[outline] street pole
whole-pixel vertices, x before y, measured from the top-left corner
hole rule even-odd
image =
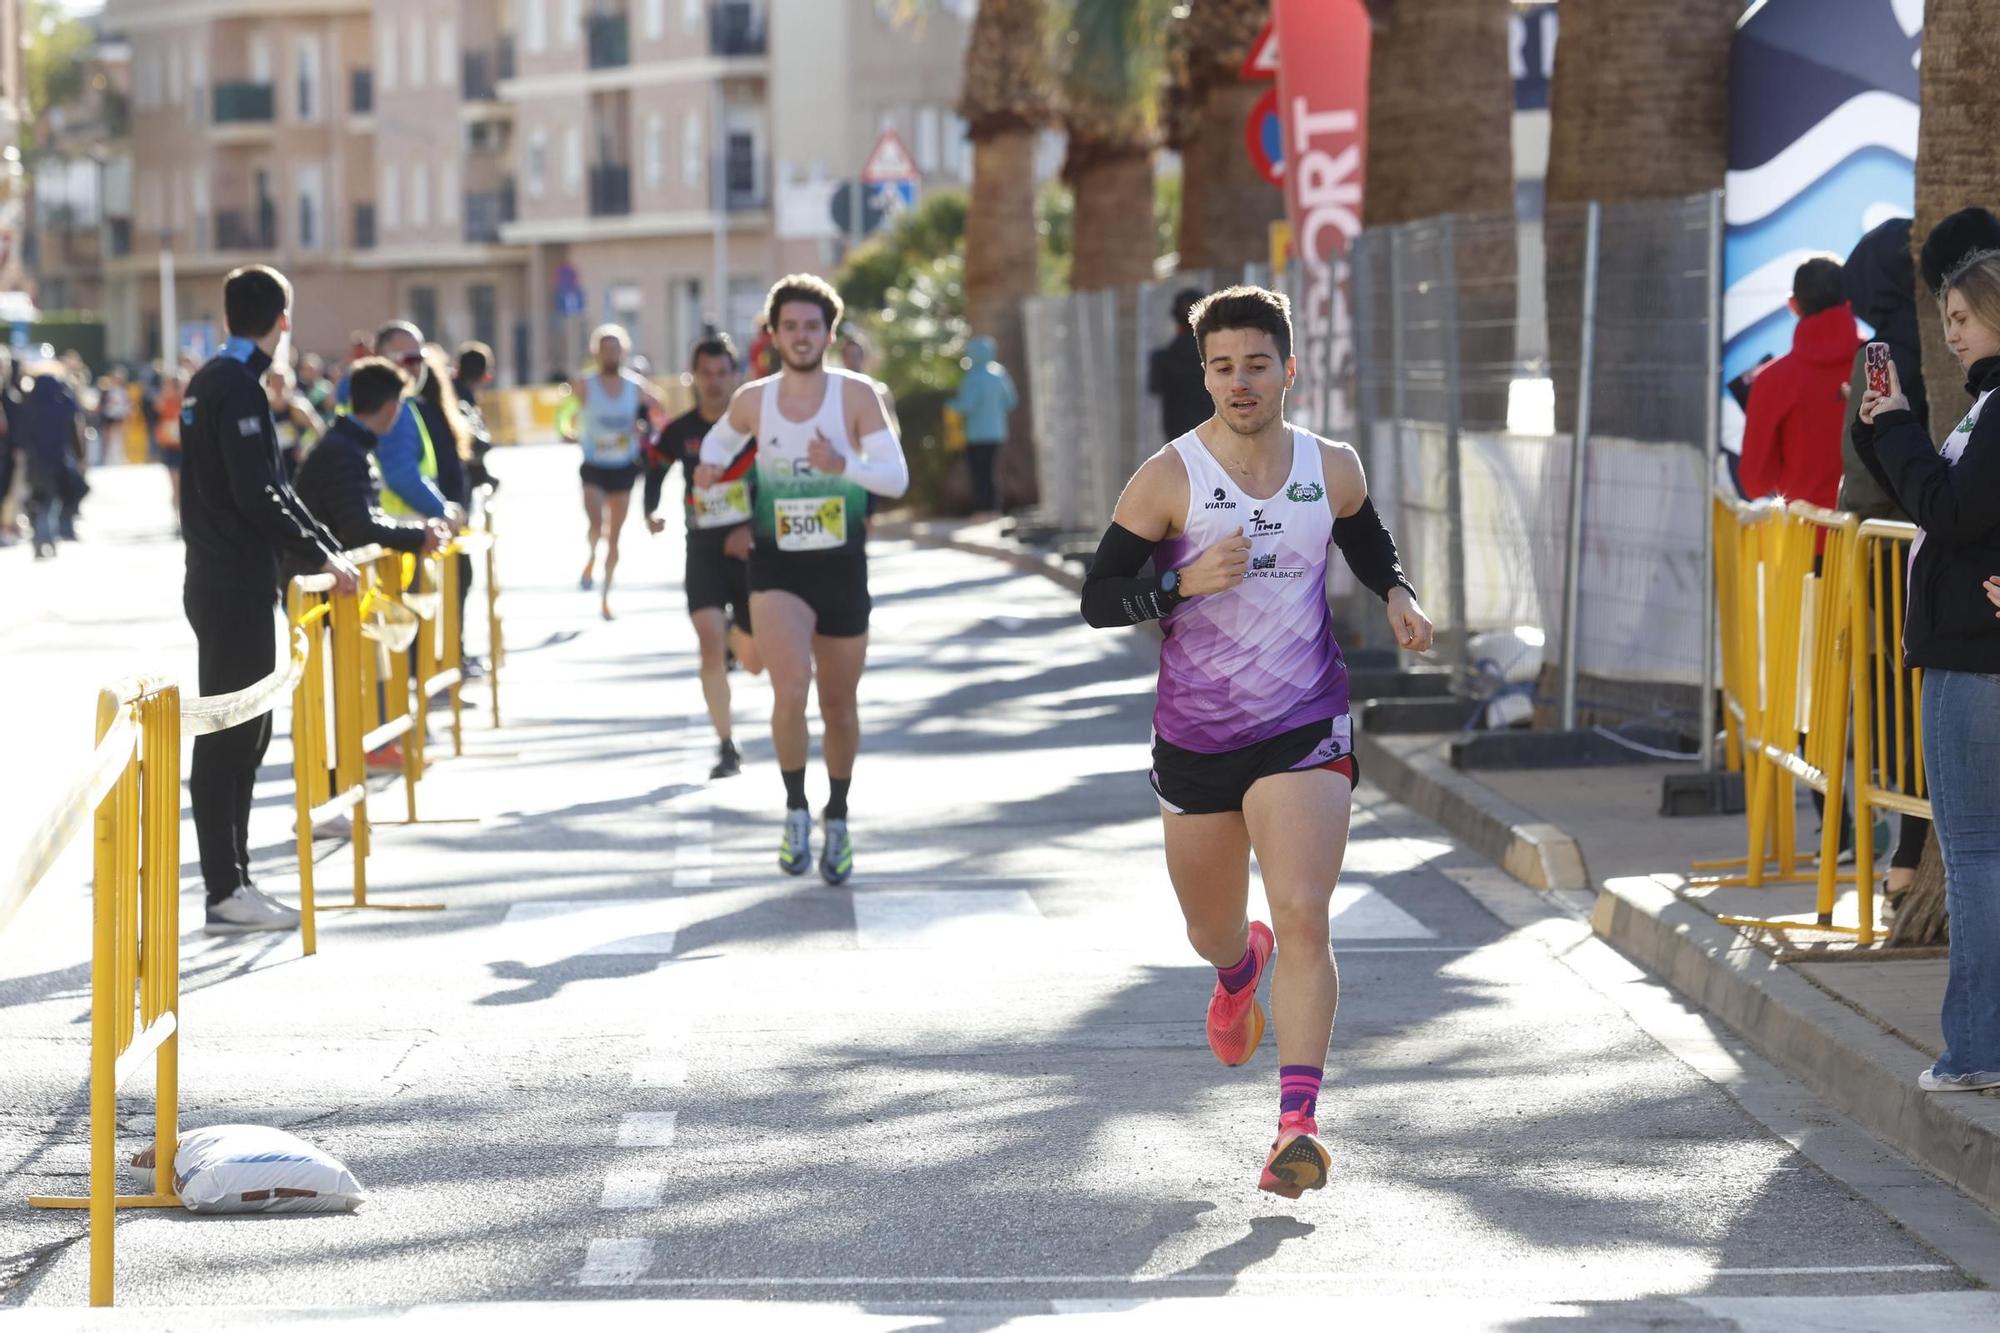
[[[172,232],[162,232],[159,256],[160,308],[162,357],[170,374],[177,372],[179,364],[178,321],[174,255],[171,247]]]
[[[1595,326],[1598,282],[1601,212],[1600,204],[1593,199],[1587,206],[1576,420],[1569,480],[1568,523],[1565,546],[1560,706],[1562,730],[1574,730],[1577,724],[1578,618],[1586,462],[1591,426]]]
[[[717,324],[721,330],[730,331],[729,248],[726,173],[726,135],[724,125],[724,98],[720,76],[711,82],[710,97],[711,132],[713,145],[711,180],[711,193],[714,209],[714,224],[712,250],[713,272],[712,277]]]
[[[1447,604],[1451,627],[1446,639],[1455,667],[1469,669],[1470,612],[1464,508],[1462,424],[1461,308],[1456,273],[1456,217],[1448,214],[1441,221],[1440,287],[1449,310],[1441,322],[1444,340],[1445,487],[1448,517],[1447,540],[1448,595]]]
[[[1702,622],[1703,665],[1701,678],[1699,754],[1703,772],[1715,772],[1716,699],[1718,667],[1717,589],[1715,575],[1715,504],[1712,494],[1718,472],[1721,429],[1721,374],[1723,290],[1722,271],[1723,191],[1711,190],[1707,202],[1707,272],[1704,392],[1706,396],[1704,453],[1699,498],[1702,510]]]

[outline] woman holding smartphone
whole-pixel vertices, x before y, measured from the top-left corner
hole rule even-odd
[[[1946,875],[1951,961],[1941,1018],[1946,1049],[1918,1081],[1927,1092],[1969,1091],[2000,1086],[2000,621],[1988,613],[1989,579],[2000,566],[2000,408],[1991,401],[2000,384],[2000,250],[1974,252],[1946,276],[1940,298],[1946,341],[1965,369],[1972,408],[1939,446],[1933,446],[1924,422],[1908,409],[1892,360],[1866,389],[1852,437],[1859,458],[1922,529],[1911,550],[1905,640],[1907,665],[1922,669],[1923,761]]]

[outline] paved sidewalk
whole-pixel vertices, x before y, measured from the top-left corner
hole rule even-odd
[[[1915,1092],[1915,1076],[1942,1048],[1939,1020],[1947,964],[1937,950],[1862,949],[1848,937],[1814,929],[1816,891],[1810,883],[1753,888],[1697,886],[1692,861],[1744,856],[1748,831],[1741,815],[1667,818],[1658,814],[1662,778],[1683,768],[1667,763],[1578,768],[1458,771],[1449,765],[1451,736],[1370,737],[1363,754],[1386,760],[1388,786],[1457,832],[1509,828],[1520,838],[1554,836],[1571,844],[1602,931],[1620,948],[1707,1002],[1760,1047],[1835,1095],[1836,1101],[1909,1154],[2000,1211],[2000,1094],[1928,1096]],[[1797,921],[1796,929],[1736,928],[1716,919],[1726,915]],[[1858,894],[1842,883],[1832,919],[1850,923],[1857,919]],[[1802,800],[1797,833],[1803,843],[1816,837],[1816,816]],[[1726,994],[1752,958],[1758,970],[1749,990]]]

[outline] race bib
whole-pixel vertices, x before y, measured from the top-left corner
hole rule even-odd
[[[623,432],[600,432],[594,438],[590,453],[593,463],[608,460],[615,463],[622,463],[628,460],[630,452],[630,434]]]
[[[774,501],[778,549],[787,553],[833,549],[843,546],[847,539],[847,505],[844,496],[827,497],[781,498]]]
[[[734,481],[694,490],[691,495],[695,512],[695,525],[699,530],[736,525],[750,521],[751,511],[747,480],[739,479]]]

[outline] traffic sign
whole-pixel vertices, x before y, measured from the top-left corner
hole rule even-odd
[[[874,146],[861,173],[862,182],[871,186],[900,181],[914,182],[920,178],[920,173],[912,156],[894,129],[885,129]]]
[[[587,307],[586,295],[574,266],[565,262],[557,267],[554,277],[555,296],[558,313],[564,316],[581,315]]]
[[[915,207],[918,183],[910,178],[869,184],[867,188],[871,197],[871,206],[882,215],[885,224],[891,224]]]
[[[1246,149],[1261,176],[1272,185],[1282,185],[1284,172],[1282,120],[1279,113],[1278,89],[1274,86],[1265,91],[1251,109],[1246,120],[1245,133]]]
[[[1239,71],[1239,77],[1247,81],[1276,80],[1279,69],[1279,51],[1274,22],[1268,20]]]

